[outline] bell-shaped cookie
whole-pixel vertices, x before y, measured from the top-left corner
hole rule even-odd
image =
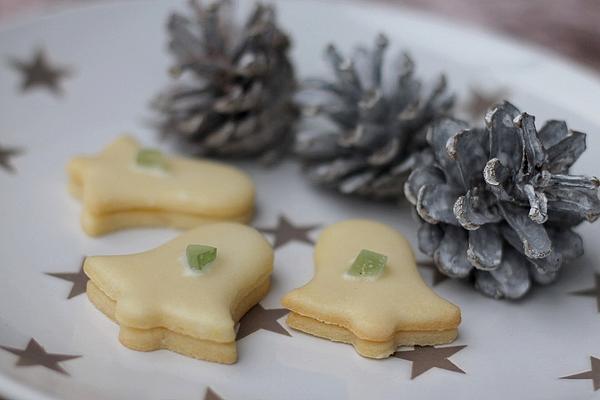
[[[84,264],[84,271],[90,279],[87,288],[88,297],[95,306],[120,325],[119,340],[127,347],[142,351],[166,349],[199,359],[223,363],[233,363],[237,360],[235,324],[249,309],[260,301],[268,292],[273,265],[273,252],[271,247],[259,232],[250,227],[235,223],[217,223],[200,226],[155,249],[133,255],[87,257]]]
[[[366,220],[350,220],[332,225],[322,232],[316,245],[314,254],[315,272],[313,279],[304,286],[290,292],[282,299],[282,304],[291,311],[287,321],[290,327],[317,336],[340,342],[353,344],[357,352],[365,357],[384,358],[394,353],[399,345],[432,345],[452,342],[456,337],[461,317],[459,308],[435,294],[423,281],[417,269],[415,259],[409,243],[399,232],[383,224]]]

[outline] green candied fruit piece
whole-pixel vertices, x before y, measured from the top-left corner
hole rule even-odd
[[[166,170],[167,166],[166,159],[160,151],[156,149],[145,148],[138,151],[136,158],[136,162],[139,166],[147,168],[155,168],[159,169]]]
[[[387,262],[388,257],[384,255],[368,250],[362,249],[348,271],[347,270],[348,275],[358,277],[376,277],[381,274]]]
[[[186,255],[189,266],[193,269],[197,270],[201,270],[207,265],[216,259],[217,253],[217,248],[211,246],[203,245],[192,244],[187,246],[186,251]]]

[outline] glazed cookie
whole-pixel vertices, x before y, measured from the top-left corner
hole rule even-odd
[[[71,193],[82,201],[83,207],[81,220],[84,231],[93,236],[128,227],[155,226],[165,226],[188,229],[205,223],[224,221],[247,222],[251,219],[254,203],[254,187],[249,177],[238,169],[215,162],[177,157],[167,157],[155,150],[143,149],[132,137],[122,136],[96,156],[76,157],[68,164],[69,186]]]
[[[87,288],[88,297],[95,306],[120,325],[119,339],[123,345],[135,350],[144,351],[167,349],[187,356],[210,361],[230,364],[237,360],[235,324],[249,309],[260,301],[268,292],[273,264],[273,252],[271,247],[259,232],[250,227],[235,223],[215,223],[198,227],[157,248],[138,254],[118,256],[101,256],[89,257],[85,260],[84,271],[90,279]]]
[[[317,336],[336,341],[353,344],[357,352],[365,357],[378,358],[389,357],[400,345],[432,345],[452,342],[456,337],[461,317],[459,308],[438,296],[423,282],[419,274],[410,245],[400,233],[382,224],[366,220],[350,220],[332,225],[323,231],[315,247],[315,276],[308,284],[289,293],[282,299],[282,304],[291,311],[287,320],[290,327]]]

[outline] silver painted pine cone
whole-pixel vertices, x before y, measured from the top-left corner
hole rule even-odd
[[[384,80],[384,61],[388,40],[384,35],[378,35],[373,48],[357,48],[350,59],[342,56],[335,46],[329,45],[326,50],[326,56],[335,76],[333,81],[317,79],[306,82],[305,90],[321,95],[320,101],[306,108],[307,121],[316,117],[325,123],[299,131],[296,139],[295,152],[303,162],[308,177],[316,183],[336,189],[345,194],[355,194],[377,199],[397,199],[403,197],[402,185],[413,166],[430,163],[433,155],[421,151],[426,145],[425,139],[426,125],[439,117],[447,115],[455,99],[446,92],[446,82],[443,75],[430,91],[423,95],[422,84],[414,75],[414,64],[408,56],[404,55],[402,64],[393,79]]]
[[[232,4],[226,0],[220,0],[207,6],[201,5],[199,1],[191,1],[193,13],[190,17],[174,13],[168,21],[169,47],[175,59],[175,66],[171,69],[178,81],[158,96],[153,105],[160,115],[159,128],[163,136],[175,138],[186,151],[200,155],[234,157],[259,157],[271,161],[286,152],[293,142],[292,127],[298,113],[293,101],[296,84],[293,67],[288,57],[289,37],[277,27],[274,8],[258,3],[243,26],[237,26],[233,21]]]
[[[438,269],[446,275],[456,278],[473,277],[478,291],[495,298],[519,298],[526,294],[533,283],[548,284],[556,279],[561,265],[583,254],[582,240],[571,228],[585,220],[592,222],[600,216],[599,183],[597,178],[569,174],[570,167],[586,149],[584,133],[568,130],[564,121],[548,121],[538,132],[532,116],[521,112],[510,103],[505,102],[492,108],[485,117],[486,127],[482,129],[468,129],[467,124],[458,120],[444,119],[432,124],[426,138],[435,156],[435,163],[413,170],[405,185],[405,196],[416,206],[416,210],[422,221],[418,236],[420,250],[432,257]]]

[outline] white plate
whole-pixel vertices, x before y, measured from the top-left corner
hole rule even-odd
[[[202,399],[209,387],[223,399],[272,399],[459,398],[587,398],[595,394],[591,379],[563,380],[558,378],[590,370],[590,356],[599,356],[600,321],[595,298],[572,296],[568,293],[592,287],[595,262],[600,256],[599,225],[582,225],[587,255],[566,268],[559,284],[535,291],[521,302],[493,301],[478,294],[466,284],[446,280],[434,289],[463,308],[463,321],[456,345],[467,345],[449,358],[464,374],[436,367],[411,380],[411,362],[394,357],[380,362],[359,357],[350,346],[332,343],[295,332],[290,335],[260,330],[238,342],[239,362],[231,367],[198,361],[164,351],[141,353],[124,348],[117,342],[117,326],[98,312],[83,295],[67,300],[71,284],[44,273],[77,272],[83,255],[128,253],[149,249],[175,236],[175,230],[131,230],[93,239],[83,234],[78,224],[80,205],[67,194],[64,164],[75,154],[96,152],[121,132],[128,130],[150,145],[157,138],[145,122],[152,115],[146,104],[168,80],[165,73],[170,59],[165,49],[164,19],[173,8],[183,9],[185,4],[154,1],[106,4],[86,7],[0,29],[0,145],[23,148],[24,153],[11,159],[15,175],[0,169],[0,346],[23,349],[33,337],[47,352],[82,356],[59,363],[69,376],[43,366],[17,366],[18,354],[0,350],[0,393],[11,399]],[[281,24],[295,37],[293,54],[302,77],[327,71],[321,57],[324,44],[333,40],[346,50],[355,42],[369,43],[378,31],[388,32],[394,49],[410,49],[425,77],[446,70],[453,88],[464,94],[474,85],[492,91],[501,87],[509,89],[512,101],[542,121],[548,118],[566,119],[572,128],[588,132],[588,149],[576,167],[577,172],[600,174],[600,82],[589,72],[536,49],[401,8],[317,1],[278,1]],[[274,225],[281,213],[300,225],[318,223],[323,225],[342,219],[361,216],[386,221],[402,230],[415,244],[415,225],[406,209],[345,198],[313,189],[301,176],[296,164],[286,163],[274,169],[248,167],[258,186],[259,212],[254,222],[258,226]],[[311,247],[295,240],[277,249],[273,288],[262,304],[267,309],[280,308],[279,300],[285,292],[306,282],[312,275]],[[61,82],[65,95],[59,98],[42,89],[20,93],[21,76],[4,61],[13,58],[29,60],[36,47],[44,48],[51,62],[71,67],[74,74]],[[423,270],[426,281],[431,282],[431,271]]]

